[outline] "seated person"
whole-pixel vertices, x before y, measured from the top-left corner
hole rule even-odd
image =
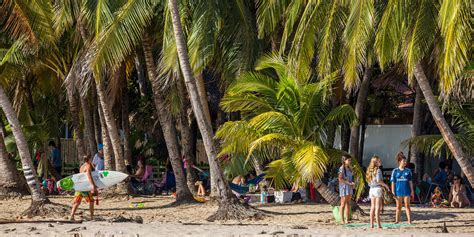
[[[132,175],[131,176],[131,180],[132,184],[137,184],[141,182],[141,178],[142,179],[145,172],[145,170],[144,159],[139,159],[137,163],[137,168],[136,172]]]
[[[438,187],[436,187],[433,194],[431,198],[432,207],[447,207],[442,203],[444,202],[442,193],[440,188]]]
[[[244,177],[239,175],[240,176],[236,176],[232,181],[232,183],[239,185],[245,185],[245,181],[246,182]]]
[[[453,179],[453,183],[449,196],[449,202],[451,203],[451,207],[457,207],[461,208],[466,206],[470,206],[470,202],[467,196],[466,192],[466,188],[462,183],[461,177],[458,175],[454,175]]]
[[[448,174],[446,171],[446,164],[445,162],[441,162],[440,161],[438,170],[432,180],[432,182],[438,185],[442,188],[446,187],[447,183]]]
[[[206,194],[205,189],[203,183],[203,181],[199,181],[201,180],[197,181],[196,181],[195,185],[197,188],[197,196],[205,196]]]
[[[292,193],[292,197],[291,201],[294,202],[300,202],[302,201],[302,197],[300,191],[299,193],[300,188],[298,184],[298,183],[295,182],[292,187],[291,191]]]

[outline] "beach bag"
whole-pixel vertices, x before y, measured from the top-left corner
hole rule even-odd
[[[393,194],[385,189],[383,189],[383,200],[385,205],[393,204],[395,200],[394,199]]]
[[[341,223],[341,219],[339,206],[334,206],[332,211],[334,218],[336,222],[337,223]],[[348,207],[350,208],[349,214],[349,218],[351,221],[352,217],[352,208]]]

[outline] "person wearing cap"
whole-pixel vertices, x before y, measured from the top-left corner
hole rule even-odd
[[[99,144],[98,147],[98,151],[95,155],[92,162],[95,171],[99,171],[104,170],[105,167],[104,162],[103,145],[104,144]]]

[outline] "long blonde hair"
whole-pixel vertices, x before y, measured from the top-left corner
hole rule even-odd
[[[380,157],[376,156],[373,156],[371,159],[370,163],[367,169],[366,176],[367,181],[369,184],[372,180],[375,175],[376,177],[377,171],[379,169],[378,164],[379,159],[380,161]]]

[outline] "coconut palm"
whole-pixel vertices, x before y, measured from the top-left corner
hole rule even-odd
[[[236,82],[229,87],[225,96],[220,103],[225,112],[240,112],[244,120],[226,122],[218,131],[216,135],[221,141],[221,154],[242,155],[246,156],[249,163],[254,160],[271,161],[268,165],[267,174],[277,188],[283,188],[295,182],[303,184],[320,180],[327,170],[327,167],[335,167],[339,165],[342,152],[325,147],[325,142],[329,125],[352,125],[357,122],[356,116],[352,108],[348,105],[342,105],[331,110],[329,109],[327,96],[335,77],[328,77],[320,82],[301,83],[301,81],[308,81],[312,79],[297,79],[280,56],[265,56],[257,65],[257,71],[244,73]],[[362,171],[355,161],[355,174],[362,179]],[[364,182],[358,182],[357,189],[359,195],[363,188]]]
[[[440,87],[443,94],[449,94],[457,79],[459,79],[462,71],[468,62],[471,39],[471,27],[470,16],[471,4],[468,0],[440,1],[398,1],[390,0],[385,8],[376,37],[376,46],[377,56],[382,67],[391,62],[402,62],[410,79],[415,79],[423,94],[429,109],[447,145],[471,184],[474,184],[474,169],[452,130],[443,115],[425,72],[423,65],[423,60],[429,60],[437,63],[437,69]]]
[[[183,32],[178,6],[176,0],[169,0],[168,5],[171,15],[174,34],[181,69],[192,106],[203,141],[208,158],[211,172],[211,178],[216,188],[219,206],[217,212],[207,219],[209,220],[234,219],[253,217],[260,216],[259,212],[244,206],[239,202],[231,191],[223,175],[220,165],[218,164],[216,147],[213,138],[214,136],[210,121],[207,121],[205,113],[198,91],[198,87],[191,67],[186,43]]]

